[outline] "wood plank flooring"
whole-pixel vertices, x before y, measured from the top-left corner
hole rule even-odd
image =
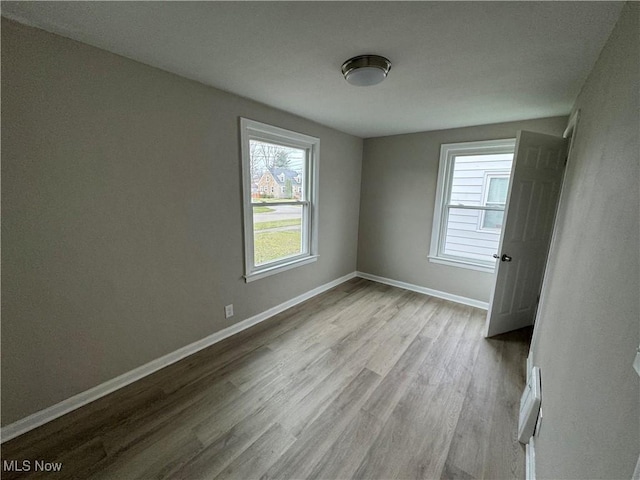
[[[97,401],[2,445],[2,460],[63,462],[60,473],[2,471],[2,478],[187,479],[497,479],[524,478],[524,452],[516,438],[519,395],[523,387],[530,331],[523,330],[488,340],[481,337],[485,311],[360,279],[354,279]]]

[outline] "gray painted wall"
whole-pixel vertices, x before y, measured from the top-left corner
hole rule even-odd
[[[551,134],[561,135],[567,123],[567,116],[542,119],[366,139],[364,145],[360,209],[358,255],[358,270],[364,272],[481,301],[488,302],[493,282],[493,274],[428,262],[427,256],[430,244],[440,151],[441,144],[459,142],[509,138],[514,138],[519,129]]]
[[[639,3],[626,5],[618,23],[580,94],[575,107],[580,109],[581,116],[566,174],[566,182],[559,210],[557,238],[552,245],[531,354],[533,363],[541,367],[543,421],[535,442],[538,478],[615,479],[631,479],[640,449],[640,399],[639,378],[631,366],[640,340],[639,187],[639,42]]]
[[[59,36],[2,20],[2,422],[4,426],[294,297],[355,270],[362,149],[362,140],[265,106]],[[238,116],[243,116],[321,138],[319,262],[248,284],[243,281],[243,253]],[[235,317],[224,320],[223,305],[235,305]]]

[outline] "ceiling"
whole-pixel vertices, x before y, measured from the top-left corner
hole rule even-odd
[[[621,2],[272,2],[104,2],[82,1],[74,2],[2,2],[2,16],[66,36],[221,89],[232,92],[361,137],[369,137],[468,126],[567,114],[613,27],[621,9]],[[357,87],[347,84],[340,74],[341,63],[352,56],[370,52],[390,58],[392,67],[386,82],[372,87]]]

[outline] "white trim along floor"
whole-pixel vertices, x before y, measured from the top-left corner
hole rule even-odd
[[[4,442],[23,434],[130,384],[199,351],[266,320],[283,311],[307,300],[353,278],[358,277],[463,304],[483,309],[488,309],[488,303],[399,281],[362,272],[352,272],[251,317],[179,349],[103,383],[17,421],[4,427],[0,431],[0,442]]]

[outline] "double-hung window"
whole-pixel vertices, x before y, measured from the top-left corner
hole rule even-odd
[[[503,223],[515,146],[515,139],[450,144],[442,144],[441,150],[429,260],[433,262],[490,272],[494,272],[495,260],[492,255],[498,252]]]
[[[317,240],[318,220],[317,195],[319,142],[317,138],[247,119],[240,118],[243,183],[243,200],[245,255],[245,281],[251,281],[315,261],[317,257]]]

